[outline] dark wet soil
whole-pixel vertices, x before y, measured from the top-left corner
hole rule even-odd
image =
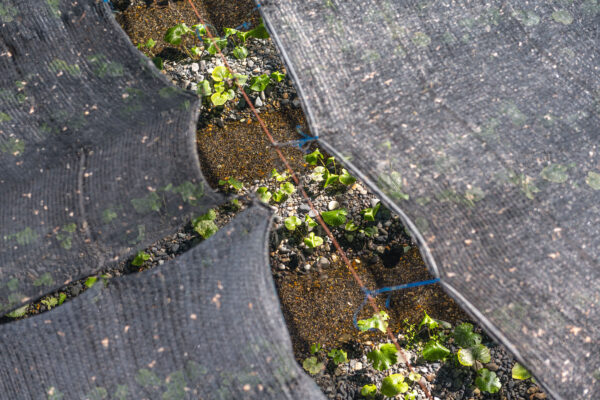
[[[219,179],[232,177],[244,182],[250,183],[256,179],[261,179],[269,176],[273,168],[282,171],[284,167],[273,147],[256,119],[248,115],[238,121],[217,125],[210,124],[198,131],[197,135],[198,151],[204,175],[213,187],[217,187]],[[277,109],[272,108],[259,114],[277,143],[283,143],[298,139],[302,137],[294,130],[297,125],[306,126],[302,112],[297,109],[285,108]],[[295,171],[302,171],[305,166],[302,153],[297,147],[289,146],[281,146],[281,150]]]
[[[297,358],[301,359],[306,357],[311,344],[318,343],[330,348],[346,347],[351,342],[377,341],[382,339],[382,334],[378,332],[369,332],[361,333],[353,326],[353,314],[358,310],[365,298],[362,292],[344,264],[338,261],[325,269],[307,274],[289,274],[276,281],[284,315],[293,340],[294,351]],[[467,320],[467,316],[442,290],[437,284],[394,292],[391,296],[390,309],[385,309],[386,295],[377,296],[377,306],[389,313],[391,330],[396,334],[404,332],[407,323],[417,323],[422,319],[424,310],[432,317],[452,323]],[[432,279],[423,262],[417,248],[412,248],[409,252],[396,259],[395,268],[385,267],[381,261],[371,265],[369,260],[356,258],[352,259],[353,266],[367,287],[373,289]],[[357,319],[370,318],[374,312],[369,305],[365,305]]]
[[[156,56],[171,60],[178,60],[187,57],[183,50],[183,46],[191,47],[200,43],[196,38],[188,36],[184,37],[182,44],[178,49],[163,40],[166,31],[171,27],[181,23],[191,26],[200,23],[193,9],[187,0],[181,0],[175,1],[171,0],[162,2],[151,2],[148,6],[144,3],[131,5],[126,11],[116,14],[116,19],[130,38],[134,45],[144,44],[150,39],[156,40],[156,45],[151,49],[144,48],[143,52],[151,57]],[[203,3],[198,0],[191,0],[207,25],[211,23],[210,15]]]

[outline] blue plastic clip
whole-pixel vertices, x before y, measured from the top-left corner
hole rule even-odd
[[[305,153],[307,153],[309,149],[310,142],[318,140],[317,136],[313,137],[306,134],[301,130],[301,126],[297,125],[295,128],[296,130],[302,137],[301,139],[280,143],[276,143],[276,146],[280,147],[287,146],[296,146]]]
[[[354,312],[353,317],[353,323],[357,330],[359,329],[357,321],[358,315],[364,307],[368,301],[368,297],[375,297],[382,293],[406,289],[421,286],[438,283],[440,281],[439,277],[434,279],[425,281],[415,282],[405,284],[396,286],[386,287],[372,291],[362,287],[365,297],[359,308]],[[386,299],[385,307],[389,309],[391,297],[391,292]]]

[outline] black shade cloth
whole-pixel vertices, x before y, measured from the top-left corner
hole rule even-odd
[[[535,374],[554,398],[572,399],[596,399],[600,390],[600,278],[600,158],[598,145],[600,133],[600,4],[597,0],[573,1],[490,1],[484,2],[372,0],[356,1],[326,0],[268,0],[262,3],[263,16],[293,75],[313,131],[327,150],[346,161],[353,171],[379,189],[385,202],[399,212],[419,241],[429,267],[449,293],[503,343]]]
[[[148,271],[110,280],[106,286],[100,282],[76,299],[44,314],[0,326],[0,399],[196,399],[324,399],[316,384],[302,372],[293,357],[291,345],[272,279],[267,256],[268,231],[271,213],[265,206],[255,206],[243,212],[211,238],[174,260]]]
[[[109,263],[116,262],[172,232],[191,216],[203,213],[221,200],[206,184],[200,172],[195,142],[198,101],[196,96],[171,86],[149,60],[137,51],[115,21],[107,5],[99,1],[60,1],[17,0],[0,2],[0,315],[71,281],[97,272]]]

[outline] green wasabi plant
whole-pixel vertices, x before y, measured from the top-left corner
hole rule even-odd
[[[369,331],[367,330],[375,329],[385,333],[387,332],[389,316],[385,311],[381,311],[375,314],[369,319],[358,320],[357,323],[359,330],[363,331]]]
[[[427,333],[429,337],[429,341],[425,344],[422,350],[422,355],[425,360],[430,361],[444,361],[448,359],[454,360],[455,365],[461,365],[467,367],[471,367],[477,374],[475,381],[476,386],[482,391],[490,393],[494,393],[498,392],[501,386],[499,379],[494,372],[482,367],[482,364],[488,364],[491,360],[491,355],[489,350],[486,346],[482,344],[482,336],[473,331],[473,325],[469,323],[463,323],[455,327],[452,334],[448,335],[443,331],[451,329],[450,324],[439,320],[433,319],[426,313],[419,325],[419,329],[427,328]],[[454,355],[444,344],[448,337],[452,337],[456,346],[460,348]]]
[[[217,183],[221,186],[225,186],[226,188],[230,188],[236,191],[238,191],[242,190],[244,186],[243,183],[232,177],[226,177],[225,179],[221,180]]]
[[[321,246],[323,243],[323,238],[320,237],[315,235],[314,232],[310,232],[308,236],[309,237],[304,238],[304,243],[308,248],[312,249]]]
[[[293,231],[297,228],[302,225],[302,220],[300,220],[297,216],[293,215],[288,217],[284,220],[284,223],[286,227],[289,231]]]
[[[349,174],[347,170],[342,168],[340,173],[336,165],[334,157],[330,157],[325,160],[323,154],[317,149],[309,154],[305,155],[305,161],[310,165],[315,166],[311,175],[311,179],[318,182],[323,182],[323,188],[339,183],[345,186],[350,186],[356,182],[356,178]],[[322,166],[316,166],[319,162]]]
[[[138,267],[143,265],[145,261],[149,260],[150,259],[150,255],[142,251],[139,251],[133,261],[132,260],[131,264]]]
[[[214,221],[216,218],[216,214],[215,210],[211,209],[205,214],[193,220],[192,223],[194,229],[199,235],[205,239],[207,239],[219,230]]]

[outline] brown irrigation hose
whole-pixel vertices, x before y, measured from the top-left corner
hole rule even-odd
[[[215,38],[212,34],[195,7],[191,0],[187,0],[193,9],[201,24],[205,25],[207,35],[213,43],[225,66],[233,77],[246,102],[255,116],[264,132],[273,146],[279,157],[282,160],[296,185],[300,190],[302,195],[315,215],[317,220],[332,242],[344,262],[346,266],[361,289],[365,288],[365,286],[350,262],[347,256],[317,211],[309,197],[301,185],[298,178],[280,149],[276,146],[276,142],[270,133],[266,125],[259,115],[253,104],[235,76],[234,72],[229,65],[224,55],[216,42]],[[399,345],[395,336],[388,325],[387,330],[387,334],[394,344],[410,372],[414,372],[414,370],[408,361],[404,352]],[[373,297],[367,294],[368,301],[375,313],[379,313],[379,309]],[[428,399],[432,400],[432,397],[425,385],[422,378],[418,383]]]

